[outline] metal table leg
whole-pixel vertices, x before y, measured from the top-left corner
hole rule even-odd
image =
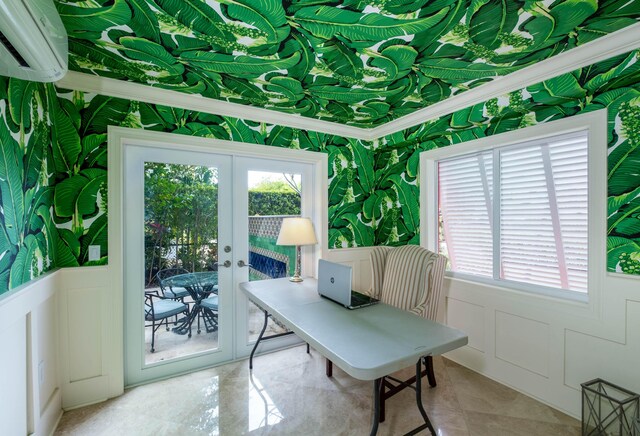
[[[372,426],[370,436],[375,436],[377,433],[379,423],[380,413],[380,394],[382,383],[382,378],[377,378],[379,379],[374,380],[373,386],[374,390],[374,411],[372,421]]]
[[[416,398],[417,406],[425,422],[424,424],[411,431],[405,434],[406,436],[413,435],[417,434],[423,430],[428,428],[432,436],[436,436],[435,430],[424,408],[422,403],[421,392],[422,370],[421,366],[422,364],[422,359],[419,359],[416,365],[416,380],[415,384]]]
[[[251,352],[249,360],[249,367],[250,369],[254,368],[252,363],[254,354],[263,336],[267,326],[268,318],[268,313],[265,309],[264,313],[265,317],[264,318],[264,323],[258,338]]]

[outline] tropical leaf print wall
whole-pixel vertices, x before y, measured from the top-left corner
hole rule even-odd
[[[402,116],[635,23],[640,17],[640,0],[559,0],[553,1],[505,0],[285,0],[55,0],[69,35],[71,69],[117,79],[137,82],[188,93],[358,126],[372,127]]]
[[[637,52],[631,52],[471,107],[373,142],[366,142],[313,132],[107,97],[67,93],[61,95],[76,102],[83,123],[78,136],[90,134],[105,138],[106,126],[112,124],[275,146],[300,148],[329,153],[329,247],[334,248],[411,244],[419,244],[419,196],[418,179],[419,155],[421,151],[500,133],[589,111],[607,108],[609,112],[610,144],[609,171],[609,270],[638,274],[640,234],[638,230],[640,191],[640,150],[637,139],[640,99],[640,65]]]
[[[0,230],[0,294],[30,280],[55,267],[107,264],[108,246],[106,190],[107,160],[107,130],[110,125],[145,129],[273,146],[296,148],[324,152],[343,150],[334,156],[348,155],[354,165],[349,149],[371,148],[370,144],[345,139],[337,136],[191,111],[66,90],[58,90],[53,86],[0,77],[0,191],[2,199]],[[89,245],[101,245],[101,260],[88,262]],[[332,185],[343,183],[342,179],[333,177]],[[337,169],[342,165],[331,162],[331,167]]]
[[[320,133],[73,91],[56,90],[53,86],[0,77],[0,294],[56,267],[88,265],[87,246],[97,244],[103,248],[101,260],[92,264],[105,264],[107,259],[106,158],[107,126],[112,125],[139,128],[274,146],[306,149],[329,153],[329,246],[333,248],[418,243],[418,158],[421,151],[450,145],[606,107],[609,115],[608,204],[608,270],[638,275],[640,270],[640,52],[636,51],[566,74],[372,142],[366,142]]]
[[[446,116],[383,138],[376,154],[376,168],[380,167],[382,175],[368,198],[392,197],[385,188],[396,182],[396,192],[413,190],[414,202],[401,201],[381,211],[380,216],[399,215],[397,226],[400,240],[385,241],[391,243],[415,240],[416,233],[403,234],[404,229],[413,228],[414,214],[407,215],[410,205],[417,203],[417,180],[418,154],[422,151],[501,133],[536,124],[605,108],[608,110],[608,148],[608,201],[607,270],[640,275],[640,51],[635,51],[566,74],[489,101],[469,107]],[[366,207],[360,216],[366,217]]]
[[[54,267],[54,253],[60,243],[57,231],[49,213],[53,198],[52,178],[48,169],[53,161],[48,149],[49,127],[49,89],[44,85],[0,77],[0,189],[2,206],[0,212],[0,293],[9,288],[17,286]]]
[[[370,233],[371,229],[358,223],[348,212],[348,204],[355,210],[361,207],[362,191],[350,197],[344,195],[346,191],[352,191],[353,181],[372,160],[373,152],[371,143],[338,136],[170,107],[75,91],[58,90],[60,110],[56,112],[56,125],[52,130],[60,139],[59,163],[56,169],[56,195],[54,201],[54,218],[77,235],[83,235],[84,239],[76,241],[80,248],[77,258],[80,264],[88,265],[87,252],[89,245],[100,244],[105,250],[100,263],[106,262],[106,249],[107,239],[105,202],[107,131],[109,125],[144,129],[248,143],[325,152],[329,154],[330,189],[333,193],[329,203],[331,215],[342,217],[331,220],[340,225],[354,225],[349,228],[350,235],[359,231]],[[371,245],[374,240],[358,239],[348,236],[347,245]]]

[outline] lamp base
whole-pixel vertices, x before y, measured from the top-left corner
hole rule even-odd
[[[288,279],[292,282],[302,282],[304,279],[302,277],[298,276],[293,276]]]

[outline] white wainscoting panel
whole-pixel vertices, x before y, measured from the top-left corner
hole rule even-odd
[[[479,305],[453,298],[447,298],[447,307],[446,324],[463,331],[468,335],[469,340],[467,346],[483,353],[486,349],[485,340],[485,308]]]
[[[2,351],[0,378],[1,391],[0,396],[0,423],[2,423],[2,433],[9,435],[24,435],[28,433],[27,428],[27,394],[28,390],[27,379],[27,327],[26,316],[14,320],[12,324],[7,325],[0,329],[0,347]]]
[[[457,279],[446,278],[448,294],[447,323],[464,331],[469,335],[469,345],[446,355],[452,360],[580,419],[581,411],[580,384],[595,378],[601,378],[640,393],[640,282],[639,278],[617,274],[606,274],[602,287],[603,300],[597,300],[592,304],[580,303],[508,290]],[[480,354],[476,348],[482,348],[486,351]]]
[[[121,340],[116,340],[121,334],[123,321],[121,315],[114,313],[115,300],[110,285],[109,268],[105,266],[95,267],[67,268],[60,271],[60,343],[61,381],[64,409],[70,409],[102,401],[121,394],[123,390],[122,372],[123,368]],[[118,342],[121,346],[116,349]]]
[[[37,342],[33,344],[33,352],[32,367],[40,384],[39,397],[40,413],[44,412],[48,404],[54,397],[59,396],[58,345],[59,344],[58,337],[59,328],[58,321],[58,309],[56,296],[53,296],[44,302],[32,312],[31,323],[31,328],[35,336],[39,338]]]
[[[550,332],[548,324],[500,311],[495,311],[495,357],[545,377],[548,377],[549,341]]]
[[[370,253],[374,247],[364,247],[362,248],[354,248],[333,250],[329,250],[326,260],[351,266],[353,269],[353,289],[360,292],[366,292],[372,287],[372,271],[370,261]]]
[[[101,306],[101,288],[88,288],[84,289],[70,289],[65,292],[64,302],[66,306],[67,320],[67,328],[66,333],[68,342],[69,370],[69,381],[73,383],[103,375],[102,361],[102,326],[104,321]]]
[[[608,381],[636,392],[640,394],[640,302],[632,301],[627,301],[626,314],[626,338],[622,341],[612,341],[600,337],[566,329],[565,340],[565,385],[580,390],[580,384],[596,378],[602,378]]]
[[[51,435],[62,413],[58,358],[58,310],[56,288],[57,272],[52,272],[8,292],[0,297],[0,349],[2,353],[0,360],[0,434],[13,435]]]

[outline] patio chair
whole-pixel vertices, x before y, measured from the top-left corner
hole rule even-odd
[[[210,332],[207,326],[207,322],[213,331],[217,329],[218,323],[218,295],[210,295],[209,297],[205,298],[200,301],[200,306],[207,311],[199,313],[198,320],[198,328],[197,332],[200,333],[201,332],[200,325],[200,315],[202,315],[204,319],[205,327],[206,332]]]
[[[169,268],[160,270],[156,275],[156,280],[159,285],[163,295],[166,298],[168,298],[183,302],[185,297],[189,296],[189,292],[185,288],[179,287],[166,286],[164,283],[164,280],[170,277],[181,274],[187,274],[190,272],[183,268]]]
[[[373,275],[372,286],[369,294],[382,302],[405,310],[434,321],[442,322],[444,315],[444,303],[443,280],[447,257],[432,252],[420,246],[408,245],[397,247],[375,247],[370,255]],[[380,422],[384,421],[384,401],[411,383],[415,382],[415,376],[404,382],[389,376],[382,378],[381,389],[381,407]],[[432,356],[425,356],[423,360],[426,368],[422,374],[427,376],[430,387],[436,387]],[[326,366],[327,377],[332,375],[332,362],[327,359]]]
[[[152,293],[147,293],[145,296],[145,320],[151,322],[151,325],[146,325],[145,327],[152,326],[151,353],[155,352],[155,333],[163,323],[166,325],[167,331],[169,330],[168,322],[168,318],[184,313],[187,317],[189,309],[187,304],[171,299],[161,297]]]

